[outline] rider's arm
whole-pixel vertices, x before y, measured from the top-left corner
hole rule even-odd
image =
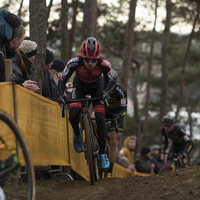
[[[165,151],[167,149],[168,145],[168,139],[165,134],[165,130],[163,126],[161,130],[163,142],[162,147],[163,151]]]
[[[183,136],[183,138],[185,142],[184,146],[182,150],[182,152],[188,154],[192,149],[194,145],[193,141],[189,138],[187,134]]]
[[[109,93],[116,82],[114,79],[114,72],[111,68],[111,65],[109,65],[106,67],[103,68],[105,69],[103,73],[104,75],[105,83],[104,87],[104,91]]]
[[[120,85],[119,91],[121,96],[120,102],[120,106],[121,110],[119,113],[120,117],[124,117],[126,115],[127,111],[127,102],[128,104],[127,99],[127,93],[126,89],[122,86]]]
[[[75,66],[79,65],[78,64],[79,58],[77,57],[70,59],[67,64],[65,68],[62,73],[62,75],[59,80],[58,83],[58,90],[59,96],[63,95],[65,89],[66,83],[73,73],[75,69]]]

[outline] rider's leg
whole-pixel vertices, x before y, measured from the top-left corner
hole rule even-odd
[[[105,152],[106,139],[106,135],[107,131],[105,120],[104,107],[104,105],[97,105],[93,107],[95,108],[94,109],[95,115],[97,126],[97,133],[99,141],[98,140],[99,144],[100,164],[100,168],[104,168],[105,169],[109,168],[110,164],[110,163],[107,156]]]
[[[78,136],[80,134],[79,127],[79,119],[80,121],[79,117],[81,110],[81,108],[79,107],[72,107],[72,104],[70,104],[70,111],[69,120],[71,124],[75,134],[76,135]]]
[[[70,110],[70,115],[69,120],[72,126],[74,131],[74,135],[73,144],[74,148],[78,153],[82,152],[82,144],[80,132],[79,125],[79,117],[81,110],[79,107],[71,107]]]
[[[117,133],[115,132],[117,131],[112,131],[107,133],[109,134],[107,135],[110,139],[108,140],[110,141],[109,144],[109,156],[110,166],[107,172],[108,172],[107,177],[112,177],[112,173],[113,167],[118,155],[118,149],[119,139],[121,138],[122,134],[121,132]]]
[[[110,163],[114,164],[115,160],[116,161],[118,154],[118,149],[119,139],[121,138],[122,134],[121,132],[116,133],[116,131],[112,130],[114,131],[108,132],[108,136],[110,139],[109,148],[110,146],[109,151],[109,157]],[[111,171],[112,173],[112,168]]]
[[[97,132],[99,140],[100,151],[98,152],[101,154],[105,154],[105,150],[106,138],[106,129],[105,118],[104,113],[100,112],[96,112],[96,108],[98,107],[100,110],[100,108],[101,107],[97,106],[94,107],[95,113],[95,115],[97,127]]]

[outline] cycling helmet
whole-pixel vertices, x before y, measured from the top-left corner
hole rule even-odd
[[[169,115],[165,115],[162,120],[162,123],[167,124],[171,124],[175,122],[173,121],[175,121],[173,117]]]
[[[83,57],[85,57],[89,59],[94,59],[98,57],[99,57],[99,56],[101,53],[101,48],[102,50],[100,42],[95,38],[94,37],[90,37],[85,40],[83,42],[81,46],[81,50]]]
[[[112,69],[111,74],[113,75],[111,75],[115,83],[116,81],[117,83],[117,79],[118,75],[116,71]]]

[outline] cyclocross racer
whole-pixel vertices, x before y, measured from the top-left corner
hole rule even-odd
[[[118,153],[118,148],[119,140],[121,137],[123,132],[124,118],[127,112],[127,92],[125,88],[121,85],[117,83],[116,84],[111,92],[110,91],[108,102],[109,106],[105,105],[106,115],[106,119],[110,118],[114,120],[109,128],[107,136],[109,139],[109,153],[110,167],[107,172],[107,177],[111,177],[112,175],[112,169],[115,161],[116,161]],[[115,121],[117,121],[117,133],[116,130],[116,125]],[[117,79],[117,72],[116,74],[116,81]]]
[[[194,145],[193,141],[189,138],[185,131],[182,129],[180,125],[174,124],[175,121],[173,117],[169,115],[165,115],[162,120],[163,126],[161,129],[161,131],[163,138],[163,145],[162,145],[164,152],[168,146],[168,138],[172,140],[172,145],[169,151],[169,153],[178,153],[182,152],[184,158],[187,158],[187,156],[191,151]],[[172,162],[173,158],[173,156],[169,154],[167,158],[167,162],[170,163]]]
[[[110,62],[101,54],[102,48],[100,43],[95,37],[90,37],[84,40],[80,48],[81,52],[74,57],[69,60],[63,72],[58,84],[59,95],[61,100],[65,87],[66,83],[75,70],[76,74],[73,81],[73,86],[72,99],[77,99],[84,98],[86,94],[90,94],[92,98],[99,97],[107,97],[111,89],[115,82],[113,78],[113,71]],[[106,169],[111,165],[105,152],[106,135],[105,112],[104,103],[101,99],[93,102],[94,111],[97,124],[97,131],[99,142],[100,165],[99,168]],[[81,102],[75,103],[70,103],[70,115],[69,119],[74,131],[74,147],[77,152],[82,152],[80,133],[79,126],[79,117],[81,110]],[[104,81],[106,82],[104,87]]]

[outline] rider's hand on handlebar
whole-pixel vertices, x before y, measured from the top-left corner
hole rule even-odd
[[[61,95],[58,99],[57,101],[59,105],[60,103],[60,105],[65,103],[67,99],[68,98],[64,95]]]
[[[105,91],[102,92],[102,97],[103,99],[107,99],[109,95],[109,93]]]
[[[183,158],[183,159],[187,159],[187,157],[188,157],[186,153],[182,152],[181,153],[181,154]]]
[[[112,118],[115,122],[116,121],[120,118],[120,115],[118,114],[114,114]]]

